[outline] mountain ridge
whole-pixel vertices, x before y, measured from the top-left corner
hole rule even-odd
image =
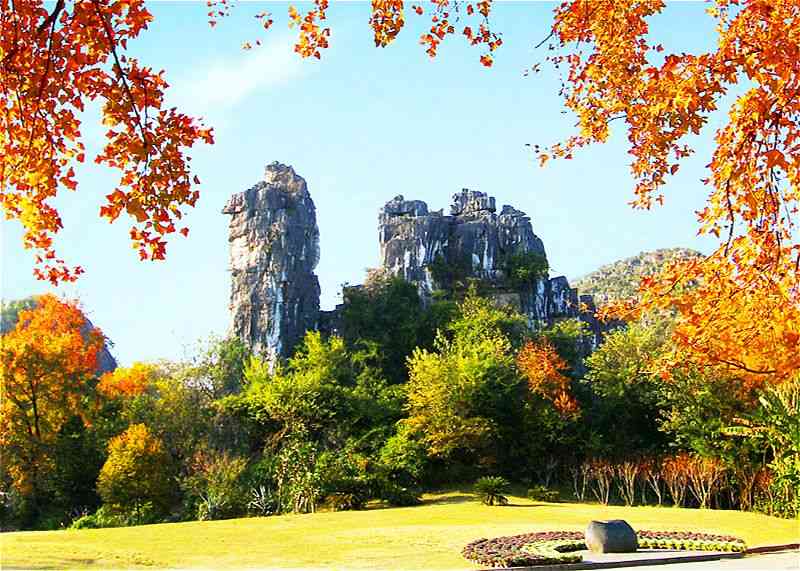
[[[687,259],[705,257],[701,252],[688,248],[677,247],[675,248],[664,248],[647,251],[600,266],[599,268],[572,281],[572,286],[578,289],[579,294],[591,294],[598,304],[634,297],[638,288],[638,284],[643,276],[652,274],[663,268],[666,263],[678,259]]]

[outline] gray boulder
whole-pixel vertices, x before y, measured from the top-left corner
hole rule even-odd
[[[585,533],[585,541],[588,549],[596,553],[629,553],[636,552],[638,548],[638,542],[635,531],[625,520],[610,520],[608,521],[593,521],[589,524]]]

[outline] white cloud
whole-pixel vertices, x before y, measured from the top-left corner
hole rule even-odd
[[[285,84],[291,80],[302,76],[309,68],[293,50],[294,39],[288,35],[283,37],[277,37],[235,57],[213,61],[207,66],[195,69],[191,74],[178,78],[168,91],[169,105],[175,105],[184,112],[206,116],[230,110],[250,96],[260,91]]]

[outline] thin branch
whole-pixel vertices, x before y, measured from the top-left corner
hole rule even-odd
[[[58,16],[65,6],[64,0],[58,0],[58,1],[52,12],[50,14],[47,19],[42,22],[37,30],[37,34],[41,34],[48,26],[54,26]]]
[[[553,27],[548,35],[542,40],[534,46],[534,50],[539,48],[554,36],[555,32],[555,25],[558,23],[554,23]]]
[[[144,126],[137,106],[129,85],[126,74],[123,70],[116,48],[116,43],[114,39],[114,34],[107,19],[103,14],[99,5],[98,0],[92,0],[96,13],[102,24],[108,40],[110,50],[115,62],[115,72],[122,85],[131,104],[131,108],[135,116],[136,122],[141,132],[145,148],[149,152],[149,143],[146,130]]]

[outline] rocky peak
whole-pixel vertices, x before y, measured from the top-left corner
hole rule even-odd
[[[424,298],[443,284],[435,284],[431,269],[438,260],[461,266],[468,264],[474,277],[494,281],[502,280],[502,265],[504,257],[513,253],[536,252],[545,257],[544,245],[533,231],[530,219],[525,213],[506,205],[497,215],[495,198],[478,191],[465,189],[454,195],[450,208],[451,216],[444,216],[440,211],[430,212],[426,203],[418,200],[407,200],[400,195],[381,208],[379,219],[379,229],[382,266],[391,273],[418,284]]]
[[[493,288],[498,301],[512,304],[527,316],[532,326],[551,322],[559,318],[578,317],[587,322],[594,333],[594,342],[598,341],[603,326],[589,312],[581,312],[577,290],[572,288],[564,276],[550,278],[546,273],[533,283],[514,291],[504,273],[505,261],[516,255],[535,254],[546,260],[544,244],[534,232],[530,217],[510,205],[504,205],[498,215],[495,198],[479,191],[465,189],[454,195],[449,216],[429,212],[426,202],[397,197],[384,206],[379,215],[379,230],[382,267],[386,271],[416,284],[424,300],[445,284],[436,283],[434,268],[442,264],[461,269],[466,268],[467,276],[482,280]]]
[[[496,211],[495,198],[489,196],[485,193],[464,188],[461,192],[453,195],[453,203],[450,208],[452,216],[463,216],[485,212],[493,213]]]
[[[294,192],[307,193],[306,181],[295,173],[293,167],[274,161],[266,166],[264,170],[264,182],[274,187],[282,189],[283,192],[294,193]]]
[[[222,211],[231,216],[229,231],[230,250],[232,331],[254,351],[265,356],[274,363],[278,358],[288,356],[306,331],[315,327],[319,316],[319,283],[314,271],[319,259],[319,236],[315,206],[308,191],[306,181],[289,166],[274,161],[265,168],[264,180],[247,190],[233,195]]]
[[[423,216],[429,214],[427,205],[424,201],[416,200],[406,201],[402,195],[398,195],[390,201],[386,203],[381,212],[381,216],[386,219],[395,216]]]

